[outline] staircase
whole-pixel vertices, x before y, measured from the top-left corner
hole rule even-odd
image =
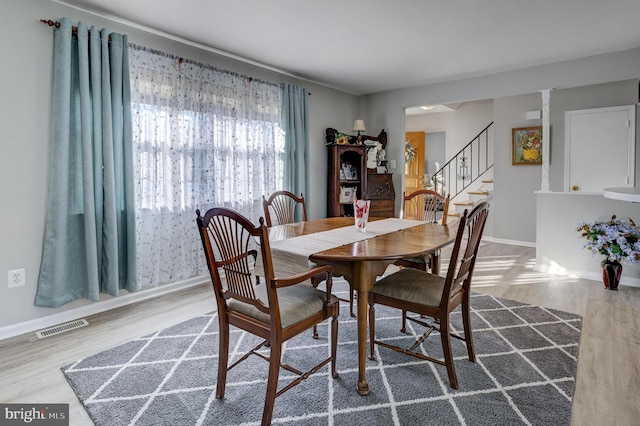
[[[457,216],[462,214],[465,209],[471,210],[475,205],[492,197],[493,189],[493,139],[490,134],[492,122],[484,129],[432,176],[430,186],[444,196],[449,195],[451,200],[449,216]]]
[[[449,216],[457,217],[462,215],[465,209],[471,210],[480,202],[489,200],[493,195],[493,178],[481,180],[481,186],[476,190],[466,192],[467,198],[466,200],[455,201],[451,203],[453,206],[453,211],[449,211]]]

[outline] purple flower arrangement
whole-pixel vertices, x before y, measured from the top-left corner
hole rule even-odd
[[[631,219],[624,220],[618,219],[613,215],[610,221],[603,222],[599,221],[578,223],[576,230],[587,240],[583,247],[591,251],[593,255],[598,254],[606,255],[607,260],[630,264],[636,263],[640,262],[640,230]]]

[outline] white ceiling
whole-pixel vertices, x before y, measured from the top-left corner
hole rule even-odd
[[[129,24],[202,45],[310,81],[358,95],[427,84],[640,47],[640,0],[323,0],[109,0],[53,0]]]

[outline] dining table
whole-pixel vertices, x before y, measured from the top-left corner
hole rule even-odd
[[[454,242],[456,230],[447,225],[395,218],[370,218],[364,233],[355,227],[353,217],[332,217],[274,226],[269,229],[269,240],[276,277],[300,272],[314,265],[331,265],[333,276],[343,276],[357,293],[357,324],[358,374],[357,391],[362,395],[369,395],[370,389],[366,377],[368,323],[367,318],[368,294],[378,277],[382,276],[388,267],[399,259],[427,256]]]

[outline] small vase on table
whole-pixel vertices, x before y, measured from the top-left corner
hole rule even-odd
[[[354,208],[355,226],[357,231],[362,232],[366,232],[366,228],[369,214],[370,204],[370,200],[355,200],[354,203]]]

